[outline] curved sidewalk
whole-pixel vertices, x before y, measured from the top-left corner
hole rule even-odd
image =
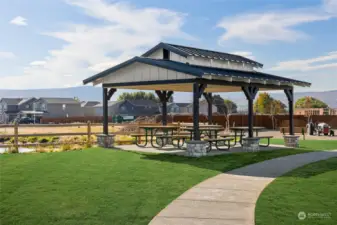
[[[327,159],[333,157],[337,157],[337,150],[332,151],[325,151],[299,154],[277,158],[250,165],[221,174],[207,180],[193,187],[176,199],[160,212],[150,223],[150,225],[206,225],[210,224],[215,225],[255,225],[255,204],[260,194],[266,186],[276,178],[294,169],[313,162]]]

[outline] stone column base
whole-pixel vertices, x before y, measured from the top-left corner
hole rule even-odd
[[[260,149],[259,143],[260,139],[259,137],[253,137],[251,138],[243,138],[242,141],[242,146],[244,151],[251,152],[259,151]]]
[[[284,135],[283,138],[284,136],[285,146],[287,147],[298,148],[299,146],[299,137],[301,136],[289,135]]]
[[[107,134],[109,135],[103,134],[98,134],[96,135],[97,139],[97,142],[99,147],[108,148],[113,148],[114,146],[114,139],[115,135],[113,134]]]
[[[192,141],[194,140],[187,142],[187,156],[194,157],[199,157],[206,156],[207,154],[208,142],[202,141]]]

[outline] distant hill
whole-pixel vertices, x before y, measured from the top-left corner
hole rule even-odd
[[[102,90],[100,87],[86,86],[82,86],[80,87],[63,88],[47,89],[39,89],[17,90],[12,90],[0,89],[0,97],[17,97],[26,98],[34,96],[35,97],[65,97],[69,98],[77,97],[81,100],[101,100],[102,98]]]
[[[42,89],[20,90],[8,90],[4,89],[0,90],[0,97],[21,97],[26,98],[34,96],[35,97],[77,97],[81,100],[93,100],[102,101],[102,91],[101,87],[85,86],[80,87],[63,88],[47,89]],[[313,92],[295,92],[295,99],[297,99],[306,96],[311,96],[319,99],[327,103],[331,108],[337,108],[337,90],[331,90],[333,91]],[[224,93],[220,95],[224,98],[228,98],[237,103],[238,106],[247,107],[247,102],[245,98],[243,93]],[[192,102],[192,93],[178,93],[179,97],[176,95],[173,96],[176,102]],[[285,103],[287,103],[287,100],[285,94],[280,92],[281,93],[271,93],[271,96],[276,99],[280,100]],[[112,100],[116,100],[117,96],[123,91],[117,93],[113,96]]]

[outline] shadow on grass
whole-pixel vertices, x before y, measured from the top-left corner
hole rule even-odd
[[[154,160],[163,162],[167,162],[175,164],[185,164],[202,169],[210,170],[214,170],[220,172],[224,172],[256,163],[275,158],[291,155],[309,152],[312,152],[312,150],[304,150],[286,149],[278,150],[258,152],[244,153],[236,153],[196,158],[180,156],[167,154],[151,154],[137,153],[142,155],[142,159],[147,160]]]

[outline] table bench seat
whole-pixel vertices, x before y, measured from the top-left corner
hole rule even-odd
[[[266,145],[264,145],[260,144],[261,147],[268,147],[270,144],[270,139],[274,137],[272,136],[258,136],[258,138],[263,139],[267,139],[268,141]]]
[[[165,146],[168,142],[171,142],[172,145],[178,147],[180,150],[184,144],[186,140],[190,138],[190,135],[182,134],[174,134],[172,135],[155,135],[157,144],[161,147]],[[177,141],[177,144],[173,144],[175,143],[172,141]]]
[[[234,138],[232,137],[226,137],[222,138],[208,138],[203,140],[209,142],[209,147],[207,151],[208,152],[210,152],[212,148],[212,144],[215,143],[215,146],[217,150],[222,151],[228,151],[230,149],[231,145],[230,146],[230,141],[234,140]],[[226,148],[220,148],[218,144],[220,142],[224,142],[224,145],[228,147]],[[228,142],[228,144],[225,143]]]

